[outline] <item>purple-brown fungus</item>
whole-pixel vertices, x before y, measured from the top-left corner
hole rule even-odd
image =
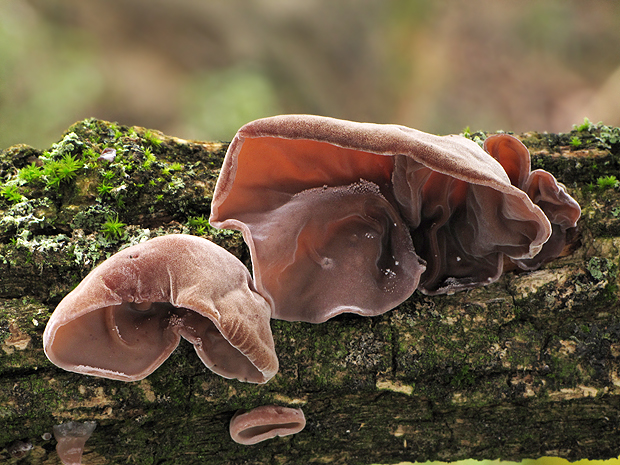
[[[63,424],[53,426],[53,430],[54,436],[57,441],[56,450],[61,460],[64,465],[80,465],[85,444],[92,434],[98,424],[94,421],[78,422],[71,421]]]
[[[309,115],[285,115],[253,121],[240,129],[230,145],[214,193],[210,222],[216,227],[241,230],[249,246],[257,289],[271,302],[273,318],[318,322],[347,311],[372,316],[386,311],[408,298],[416,288],[430,294],[448,293],[493,282],[501,275],[505,256],[524,268],[540,253],[553,234],[560,244],[579,216],[578,206],[548,172],[529,172],[529,158],[509,157],[490,142],[486,153],[477,143],[460,136],[436,136],[402,126],[359,123]],[[552,246],[548,255],[552,257],[559,246]]]
[[[552,234],[539,253],[531,259],[513,260],[519,267],[526,269],[534,269],[560,255],[568,240],[574,236],[581,210],[578,204],[566,191],[565,186],[560,183],[549,173],[543,170],[530,171],[530,155],[528,149],[517,139],[506,134],[489,136],[485,141],[484,148],[489,154],[499,161],[509,176],[512,184],[525,192],[537,206],[541,208],[551,223],[552,229]]]
[[[252,233],[255,263],[255,276],[275,306],[276,316],[281,319],[320,322],[345,311],[371,316],[386,312],[415,292],[424,264],[415,253],[408,231],[395,208],[381,194],[378,186],[368,181],[359,181],[348,186],[320,187],[305,190],[294,195],[287,203],[266,213],[255,223],[251,220],[246,224]]]
[[[274,405],[268,405],[255,408],[248,412],[238,411],[231,420],[229,429],[231,437],[235,442],[245,445],[252,445],[265,440],[274,438],[277,436],[286,436],[298,433],[305,427],[306,421],[303,412],[300,408],[296,408],[282,407]]]
[[[256,292],[249,272],[239,260],[224,249],[205,239],[193,236],[176,234],[158,237],[122,250],[98,266],[70,293],[61,301],[47,324],[43,338],[45,353],[53,363],[69,371],[125,381],[139,380],[153,372],[174,350],[182,337],[191,342],[200,358],[209,369],[222,376],[257,383],[265,383],[277,372],[278,364],[270,327],[270,307],[266,300]]]

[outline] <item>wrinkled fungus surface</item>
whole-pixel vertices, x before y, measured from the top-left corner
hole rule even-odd
[[[277,436],[286,436],[298,433],[305,427],[306,421],[303,412],[300,408],[296,408],[282,407],[274,405],[268,405],[255,408],[248,412],[238,411],[231,420],[229,429],[231,437],[235,442],[245,445],[252,445],[265,440],[274,438]]]
[[[98,424],[94,421],[78,422],[71,421],[63,424],[53,426],[53,430],[54,436],[57,441],[56,450],[61,460],[64,465],[80,465],[85,444],[92,434]]]
[[[409,234],[397,211],[381,194],[378,186],[368,181],[359,181],[348,186],[310,188],[294,195],[286,204],[264,214],[260,221],[247,223],[252,232],[254,255],[260,266],[256,270],[256,278],[269,293],[271,300],[276,303],[279,319],[318,321],[324,320],[345,310],[369,316],[384,313],[408,297],[416,289],[424,264],[415,253]]]
[[[97,267],[69,294],[59,304],[49,321],[43,337],[45,353],[52,362],[68,371],[127,381],[142,379],[156,369],[174,350],[182,337],[190,341],[206,366],[223,377],[263,384],[277,372],[278,364],[270,327],[270,308],[266,300],[255,291],[249,272],[237,258],[222,248],[203,238],[179,234],[159,237],[122,250]]]
[[[538,170],[530,173],[529,153],[517,139],[507,135],[490,137],[485,150],[462,136],[436,136],[402,126],[359,123],[309,115],[285,115],[253,121],[240,129],[230,145],[215,190],[210,221],[215,227],[241,230],[250,249],[257,290],[271,302],[273,318],[319,323],[346,311],[370,316],[385,312],[405,300],[417,288],[428,294],[449,293],[493,282],[501,276],[505,256],[523,268],[532,269],[558,255],[581,213],[578,205],[549,173]]]
[[[580,208],[576,201],[567,193],[564,185],[560,183],[549,173],[543,170],[530,171],[530,155],[528,149],[517,139],[506,134],[489,136],[485,141],[484,148],[492,156],[498,160],[509,176],[512,184],[527,193],[533,203],[540,207],[550,221],[552,228],[552,234],[539,253],[532,259],[514,260],[517,265],[525,269],[534,269],[558,256],[562,251],[567,242],[576,232],[576,225],[580,215]]]

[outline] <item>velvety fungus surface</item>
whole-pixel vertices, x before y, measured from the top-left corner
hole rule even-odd
[[[200,358],[208,368],[221,376],[263,384],[277,372],[278,364],[270,327],[270,308],[266,300],[254,290],[253,282],[245,266],[229,252],[205,239],[193,236],[173,234],[152,239],[122,250],[98,266],[69,294],[58,305],[44,332],[44,351],[52,362],[68,371],[127,381],[142,379],[156,369],[174,350],[182,337],[191,342]]]
[[[306,422],[303,412],[300,408],[292,408],[273,405],[268,405],[255,408],[247,412],[239,411],[235,414],[231,420],[229,429],[231,437],[235,442],[245,445],[252,445],[262,441],[274,438],[278,436],[288,436],[299,432],[304,429]]]

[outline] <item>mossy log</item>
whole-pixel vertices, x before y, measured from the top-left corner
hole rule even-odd
[[[620,129],[586,123],[567,134],[530,133],[519,136],[531,150],[533,168],[545,168],[562,181],[584,209],[578,235],[563,256],[535,272],[508,272],[493,285],[449,296],[429,297],[417,293],[398,308],[379,317],[340,316],[320,325],[272,321],[281,371],[264,386],[222,379],[205,368],[188,343],[183,342],[166,362],[144,381],[126,383],[68,373],[49,363],[42,350],[42,331],[56,304],[97,264],[123,246],[169,232],[202,235],[229,249],[250,267],[249,255],[238,232],[212,230],[207,222],[212,192],[227,144],[186,141],[141,128],[131,128],[92,119],[74,124],[56,145],[44,152],[25,146],[13,146],[0,154],[0,463],[18,463],[11,447],[19,441],[34,446],[19,463],[60,463],[50,433],[53,425],[68,421],[95,420],[99,425],[85,446],[84,464],[332,463],[361,464],[435,460],[451,461],[468,458],[517,460],[542,456],[605,459],[620,455],[620,314],[618,279],[620,232]],[[303,408],[308,424],[302,433],[249,446],[238,445],[229,438],[228,423],[235,411],[272,403]],[[106,146],[117,150],[114,161],[97,159]]]

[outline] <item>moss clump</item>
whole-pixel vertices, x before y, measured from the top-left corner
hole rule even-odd
[[[603,190],[606,189],[613,188],[617,188],[620,184],[620,180],[619,182],[615,175],[609,175],[607,176],[599,177],[597,180],[597,184],[598,188]]]
[[[116,239],[120,239],[124,234],[124,229],[126,226],[126,224],[120,221],[118,215],[114,216],[116,217],[108,216],[102,226],[101,231],[106,238],[110,240]]]

